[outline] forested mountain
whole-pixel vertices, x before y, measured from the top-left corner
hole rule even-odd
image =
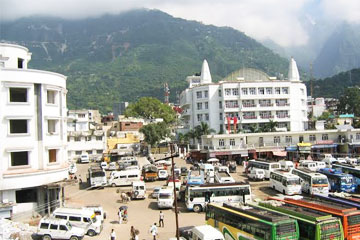
[[[0,28],[0,40],[25,46],[33,53],[30,67],[58,72],[68,76],[67,85],[68,91],[68,105],[69,109],[80,108],[94,108],[99,109],[103,112],[111,111],[112,103],[120,101],[133,101],[143,96],[153,96],[163,100],[163,83],[168,82],[171,92],[171,100],[175,102],[175,93],[184,89],[187,85],[185,77],[200,71],[203,58],[208,60],[213,79],[217,81],[233,71],[243,67],[252,67],[260,69],[273,76],[279,73],[287,75],[288,61],[242,33],[229,27],[217,27],[210,25],[204,25],[198,22],[175,18],[161,11],[141,9],[128,12],[117,15],[106,15],[101,17],[78,20],[66,20],[62,19],[36,16],[9,22],[2,22]]]

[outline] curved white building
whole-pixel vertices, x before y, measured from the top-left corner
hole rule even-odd
[[[254,127],[258,128],[262,127],[271,120],[277,123],[278,130],[285,131],[303,131],[307,123],[307,97],[306,86],[300,80],[299,74],[295,60],[291,59],[289,65],[288,79],[282,80],[269,76],[265,73],[256,69],[246,68],[241,69],[231,74],[221,81],[216,83],[212,81],[209,68],[205,59],[200,76],[190,76],[186,78],[189,83],[189,87],[180,94],[180,104],[183,110],[182,117],[184,124],[184,132],[194,128],[202,122],[206,123],[218,133],[235,133],[242,129],[245,132]]]
[[[0,142],[0,203],[13,203],[13,214],[32,211],[43,212],[49,209],[47,203],[52,203],[51,207],[58,203],[60,186],[56,183],[66,179],[68,175],[66,146],[67,142],[66,119],[66,77],[57,73],[28,69],[27,65],[31,58],[31,54],[27,48],[16,45],[0,43]]]

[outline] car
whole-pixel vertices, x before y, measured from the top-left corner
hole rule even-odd
[[[104,161],[100,163],[100,167],[104,170],[108,170],[109,168],[109,166],[107,162]]]
[[[115,162],[110,162],[108,166],[108,170],[113,171],[117,170],[117,163]]]
[[[152,194],[151,192],[151,197],[157,199],[157,198],[159,194],[159,192],[162,187],[160,186],[156,186],[158,187],[154,187]]]
[[[89,155],[87,154],[82,154],[79,159],[79,162],[82,163],[89,163],[90,161]]]
[[[42,239],[44,240],[59,239],[75,240],[79,240],[83,238],[85,234],[85,229],[77,227],[72,226],[70,222],[66,220],[49,218],[45,217],[40,220],[37,231],[37,235]]]

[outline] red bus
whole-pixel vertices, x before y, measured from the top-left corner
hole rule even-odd
[[[300,200],[290,199],[291,198],[280,199],[272,197],[267,198],[269,199],[276,200],[285,202],[290,204],[308,208],[331,214],[332,216],[340,218],[343,226],[344,234],[344,239],[351,240],[360,240],[360,211],[356,208],[345,205],[335,203],[320,199],[304,198]]]

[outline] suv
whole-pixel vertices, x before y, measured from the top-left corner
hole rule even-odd
[[[89,163],[90,162],[89,155],[87,154],[82,154],[80,157],[79,162],[82,163]]]
[[[42,237],[43,240],[59,239],[78,240],[83,238],[85,234],[85,230],[81,228],[75,227],[72,226],[68,221],[60,219],[42,218],[39,223],[37,232],[38,236]]]

